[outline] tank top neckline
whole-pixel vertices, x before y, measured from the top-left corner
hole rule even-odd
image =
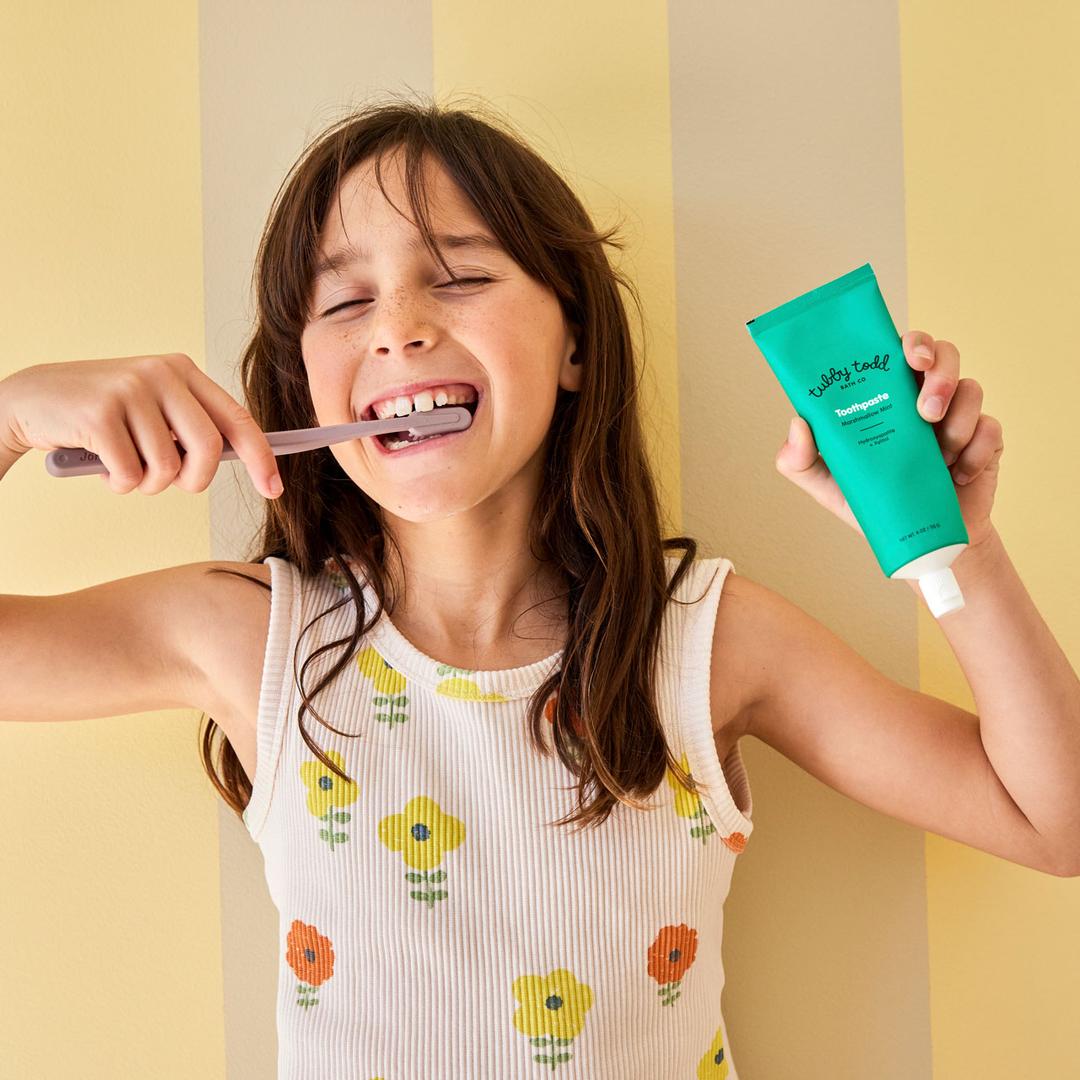
[[[464,669],[446,663],[428,655],[415,646],[397,627],[384,609],[370,631],[371,643],[384,661],[409,679],[443,696],[491,703],[528,698],[557,669],[565,649],[561,648],[547,657],[526,665],[504,669]],[[365,611],[373,611],[377,605],[377,598],[360,565],[345,556],[346,562],[360,585],[364,595]],[[324,565],[324,573],[334,587],[347,596],[352,596],[348,584],[329,558]]]

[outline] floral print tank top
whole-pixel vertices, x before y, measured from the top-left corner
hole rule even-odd
[[[549,1076],[562,1080],[738,1080],[721,1006],[723,909],[736,862],[752,833],[750,787],[737,744],[720,763],[711,730],[709,685],[713,628],[730,560],[695,560],[675,594],[691,605],[667,604],[658,667],[658,708],[674,757],[706,790],[699,796],[679,784],[671,769],[643,812],[618,804],[603,826],[582,830],[548,824],[574,810],[575,777],[555,756],[541,757],[530,746],[523,727],[527,700],[560,662],[563,650],[528,666],[502,670],[462,670],[419,652],[384,612],[342,672],[311,700],[330,729],[306,711],[302,720],[312,739],[349,779],[344,780],[317,758],[300,733],[295,673],[319,646],[350,635],[357,615],[343,579],[331,568],[306,579],[287,561],[271,556],[271,610],[257,721],[257,765],[244,823],[263,853],[267,886],[280,915],[277,1015],[279,1078],[322,1080],[489,1080]],[[308,694],[340,656],[342,645],[311,662],[303,678]],[[377,603],[358,566],[369,619]],[[345,595],[348,603],[300,631]],[[666,554],[670,577],[680,557]]]

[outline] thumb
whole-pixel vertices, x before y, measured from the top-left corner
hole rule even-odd
[[[777,469],[785,476],[801,473],[811,467],[818,459],[819,455],[812,432],[806,421],[796,415],[791,421],[787,439],[778,452],[776,458]]]
[[[863,531],[824,460],[820,455],[812,432],[807,422],[797,415],[792,419],[788,439],[778,451],[775,463],[777,471],[862,535]]]

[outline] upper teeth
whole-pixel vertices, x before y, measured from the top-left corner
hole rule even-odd
[[[411,396],[403,395],[373,403],[372,407],[378,419],[406,416],[415,411],[430,411],[437,406],[468,403],[476,400],[475,392],[454,391],[444,387],[436,387],[420,391]]]

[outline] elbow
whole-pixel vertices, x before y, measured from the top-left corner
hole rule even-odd
[[[1080,847],[1075,846],[1061,856],[1050,870],[1053,875],[1063,878],[1073,878],[1080,877]]]

